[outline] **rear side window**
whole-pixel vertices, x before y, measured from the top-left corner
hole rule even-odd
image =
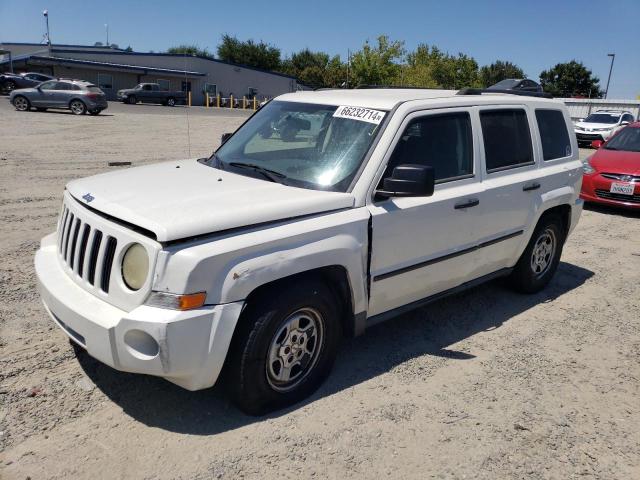
[[[403,164],[420,164],[433,167],[435,179],[437,183],[458,179],[473,175],[473,145],[470,115],[466,112],[438,115],[431,115],[413,120],[406,128],[390,159],[383,178],[390,176],[396,166]]]
[[[500,110],[485,110],[480,113],[480,117],[484,143],[487,172],[493,172],[534,163],[530,131],[526,113],[523,109],[502,109]]]
[[[545,161],[561,158],[570,157],[572,152],[571,144],[564,117],[561,111],[557,110],[552,110],[540,109],[535,112],[542,145],[543,157]]]
[[[93,85],[89,85],[86,87],[89,92],[96,93],[103,93],[103,91],[99,88]]]

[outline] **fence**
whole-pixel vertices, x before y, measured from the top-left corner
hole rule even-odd
[[[222,97],[219,95],[211,96],[207,93],[205,96],[205,105],[207,108],[211,107],[237,109],[244,109],[257,110],[259,106],[268,100],[266,97],[260,100],[255,96],[251,98],[245,96],[237,98],[232,95],[229,97]]]
[[[631,112],[637,120],[640,116],[640,100],[627,100],[605,99],[560,98],[568,107],[572,120],[576,121],[584,118],[594,111],[607,109],[616,110],[623,110]]]

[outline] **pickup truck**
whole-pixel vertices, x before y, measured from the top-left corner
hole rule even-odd
[[[117,98],[125,103],[131,104],[135,104],[139,102],[144,103],[157,103],[169,106],[174,106],[177,104],[184,104],[186,100],[186,93],[182,91],[176,91],[162,90],[159,84],[155,83],[141,83],[131,89],[125,89],[117,91]]]
[[[569,113],[564,103],[537,95],[417,89],[361,89],[287,93],[271,101],[251,117],[208,158],[171,161],[70,181],[65,189],[57,231],[44,238],[34,260],[43,305],[63,333],[92,356],[118,370],[160,376],[191,391],[211,387],[220,376],[238,404],[246,413],[261,414],[296,402],[310,395],[328,377],[343,337],[358,336],[377,323],[491,279],[506,277],[508,286],[522,293],[537,293],[553,279],[566,239],[578,222],[584,202],[579,198],[583,169]]]

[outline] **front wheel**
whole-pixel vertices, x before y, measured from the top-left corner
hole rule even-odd
[[[324,283],[314,280],[305,282],[289,283],[276,290],[271,290],[249,302],[236,332],[229,356],[225,381],[231,389],[236,404],[247,414],[258,415],[293,404],[312,394],[321,384],[329,374],[335,359],[342,332],[337,298]]]
[[[546,215],[540,219],[529,242],[509,278],[509,284],[516,290],[523,293],[535,293],[543,289],[549,282],[553,276],[558,266],[566,236],[563,223],[560,217],[556,215]]]
[[[75,100],[70,103],[70,109],[74,115],[82,115],[86,113],[87,109],[85,105],[82,101],[78,100]]]
[[[176,101],[173,97],[169,97],[166,101],[166,105],[172,107],[176,105]]]
[[[13,100],[13,104],[17,111],[26,111],[30,110],[31,106],[30,102],[29,101],[26,97],[22,96],[16,96]]]
[[[9,93],[17,88],[17,86],[15,82],[10,80],[5,83],[5,90],[8,94]]]
[[[132,95],[127,98],[127,103],[133,105],[137,103],[137,98],[133,95]]]

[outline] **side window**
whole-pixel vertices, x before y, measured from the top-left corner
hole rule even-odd
[[[143,90],[146,91],[151,91],[152,89],[152,85],[147,84],[143,86]]]
[[[473,175],[473,145],[470,115],[466,112],[446,114],[435,114],[413,120],[406,128],[393,153],[390,158],[383,178],[390,176],[396,166],[404,164],[421,164],[433,167],[436,183],[439,183]]]
[[[486,168],[489,173],[534,163],[531,137],[526,112],[522,109],[501,109],[480,111],[480,116],[485,152]]]
[[[56,89],[56,86],[58,82],[54,81],[50,81],[40,84],[39,87],[43,90],[52,90]]]
[[[561,111],[555,110],[540,109],[535,111],[536,118],[541,140],[544,160],[546,161],[560,158],[569,157],[572,153],[570,140],[564,117]]]
[[[157,79],[157,82],[159,86],[159,89],[162,90],[166,91],[170,90],[170,81],[166,79]]]
[[[73,90],[73,85],[66,82],[57,82],[57,84],[55,88],[57,90]]]
[[[629,114],[625,114],[622,119],[622,122],[627,122],[632,123],[634,122],[634,118],[633,115]]]

